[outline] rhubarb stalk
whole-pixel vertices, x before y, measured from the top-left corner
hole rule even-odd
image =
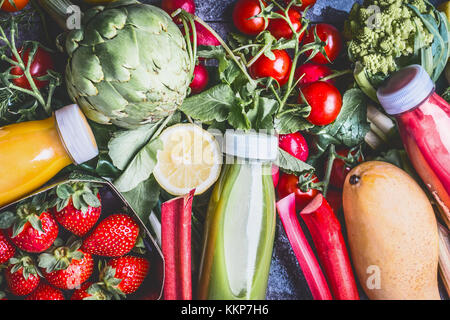
[[[334,299],[341,300],[359,300],[359,296],[348,253],[342,233],[341,226],[332,209],[322,194],[318,194],[301,212],[300,214],[309,230],[317,250],[318,257],[327,277]]]
[[[302,230],[296,214],[295,194],[293,193],[277,202],[276,206],[281,220],[295,255],[302,270],[311,292],[314,300],[332,300],[332,297],[324,275],[320,266]]]
[[[192,300],[192,294],[191,254],[191,223],[192,203],[195,191],[193,189],[189,194],[183,197],[175,198],[162,204],[161,209],[161,243],[162,251],[165,261],[164,300]]]

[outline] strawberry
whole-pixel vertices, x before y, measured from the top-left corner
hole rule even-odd
[[[79,182],[74,183],[58,185],[52,194],[54,198],[55,207],[52,208],[52,212],[57,221],[65,228],[77,236],[83,237],[97,222],[101,214],[101,198],[98,189],[101,185]]]
[[[124,257],[115,258],[109,261],[106,266],[102,271],[100,276],[101,280],[107,284],[106,288],[113,288],[120,295],[121,293],[126,294],[134,293],[141,285],[148,273],[150,264],[145,258],[130,256],[122,256]]]
[[[130,216],[123,214],[116,214],[108,217],[99,223],[99,225],[85,238],[81,249],[85,252],[97,255],[111,257],[118,257],[129,253],[135,244],[139,233],[139,226]]]
[[[37,289],[30,294],[25,300],[65,300],[63,293],[59,290],[45,283],[41,283],[37,288]]]
[[[74,291],[70,299],[71,300],[111,300],[113,295],[109,294],[105,289],[104,291],[104,285],[101,283],[84,282],[86,283],[82,284],[80,288]]]
[[[8,240],[3,233],[3,231],[0,231],[0,265],[6,262],[12,257],[14,256],[15,252],[15,248]]]
[[[66,246],[56,246],[47,252],[41,254],[38,259],[39,267],[41,267],[43,275],[49,283],[59,289],[70,290],[80,287],[81,284],[88,280],[92,273],[94,265],[94,262],[91,254],[86,253],[79,249],[82,243],[81,240],[76,241],[72,240],[69,240]]]
[[[5,272],[5,276],[7,284],[11,293],[17,296],[22,296],[27,295],[37,288],[40,282],[40,274],[33,260],[30,256],[22,255],[10,259],[10,264]]]
[[[7,211],[0,213],[0,229],[7,229],[7,234],[15,245],[22,250],[33,253],[43,252],[52,245],[58,234],[58,224],[49,212],[47,212],[48,204],[45,198],[45,194],[43,193],[36,196],[30,201],[25,202],[18,205],[15,212]]]

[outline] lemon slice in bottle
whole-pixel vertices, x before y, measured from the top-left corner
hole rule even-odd
[[[196,190],[195,195],[204,193],[207,190],[216,182],[220,174],[222,159],[222,154],[219,145],[213,135],[195,124],[177,124],[166,129],[161,133],[160,138],[163,143],[163,149],[158,151],[157,156],[158,161],[153,173],[155,178],[163,189],[169,193],[176,196],[185,195],[195,188]]]

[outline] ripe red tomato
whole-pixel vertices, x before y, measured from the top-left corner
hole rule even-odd
[[[300,132],[289,134],[283,134],[279,135],[279,147],[301,161],[306,161],[308,157],[309,153],[309,149],[306,140]]]
[[[343,46],[342,38],[338,30],[333,26],[329,24],[321,23],[317,24],[311,28],[305,38],[305,44],[311,43],[315,43],[315,31],[317,35],[322,41],[327,42],[325,49],[327,56],[330,61],[328,61],[324,55],[320,52],[315,55],[311,60],[312,61],[321,64],[326,64],[335,60],[338,56]],[[309,51],[305,53],[308,56],[312,53]]]
[[[306,9],[306,7],[311,6],[313,6],[316,2],[318,0],[302,0],[302,5],[300,6],[294,6],[297,10],[302,11]],[[293,0],[284,0],[285,4],[287,5]]]
[[[254,79],[271,77],[277,81],[281,87],[282,86],[287,83],[292,64],[291,58],[285,50],[272,50],[275,56],[275,60],[271,60],[264,55],[260,57],[250,66],[249,70],[250,74]]]
[[[194,14],[196,9],[194,0],[162,0],[161,4],[161,8],[165,11],[170,15],[178,9],[182,9],[189,13]],[[179,24],[183,22],[181,20],[178,16],[173,19],[175,23]]]
[[[271,19],[268,26],[268,29],[270,32],[277,40],[282,38],[287,39],[291,39],[293,35],[292,29],[286,21],[281,18]],[[302,27],[301,20],[302,16],[299,12],[293,9],[289,9],[288,14],[289,18],[293,27],[296,32],[300,31]],[[304,35],[304,31],[300,36],[299,41],[303,40]],[[277,13],[283,14],[281,11]]]
[[[267,21],[263,18],[259,17],[255,18],[251,18],[261,13],[262,11],[259,0],[239,0],[235,5],[233,11],[233,21],[237,29],[241,32],[248,35],[257,35],[261,32],[265,30],[267,26]],[[267,4],[264,1],[261,2],[265,5]]]
[[[310,123],[319,126],[327,125],[335,121],[341,110],[342,104],[342,97],[339,91],[336,87],[329,83],[320,81],[319,81],[305,85],[301,90],[307,102],[311,107],[311,112],[307,119]],[[299,95],[299,102],[304,103],[302,95]]]
[[[201,92],[205,89],[208,84],[209,80],[209,75],[208,71],[205,66],[204,66],[200,64],[195,66],[194,73],[194,77],[190,85],[191,90],[193,94],[197,94]]]
[[[278,195],[280,199],[285,197],[292,193],[295,193],[296,205],[296,210],[299,211],[308,205],[311,201],[319,192],[319,190],[310,188],[307,192],[300,189],[299,183],[299,179],[297,176],[290,174],[282,174],[279,181],[277,189]],[[317,177],[314,174],[311,178],[314,183],[318,183],[319,181]],[[311,177],[305,176],[306,180]]]
[[[9,0],[4,0],[4,1],[1,7],[1,10],[9,12],[14,12],[22,10],[28,4],[29,0],[14,0],[14,6],[11,4]]]
[[[338,189],[343,189],[343,188],[347,174],[351,171],[353,167],[346,164],[342,159],[336,158],[333,163],[332,168],[329,184]],[[343,157],[348,158],[357,154],[357,150],[352,151],[350,155],[350,149],[343,148],[336,151],[337,154]],[[359,157],[357,160],[355,156],[355,165],[363,161],[362,157]]]
[[[330,75],[334,72],[330,68],[325,65],[318,64],[312,63],[305,63],[297,68],[295,74],[295,79],[298,80],[302,76],[303,76],[297,85],[301,88],[310,83],[318,81]],[[334,81],[335,80],[332,79],[325,81],[334,85]]]
[[[38,89],[45,87],[48,83],[48,81],[42,81],[36,79],[46,75],[48,71],[54,68],[53,60],[51,54],[46,50],[39,47],[36,52],[30,66],[30,72],[35,84]],[[30,84],[24,74],[24,71],[20,67],[16,66],[17,67],[12,68],[10,74],[17,76],[23,75],[24,76],[11,80],[15,85],[27,89],[31,89]],[[28,63],[30,49],[25,50],[25,53],[22,48],[19,53],[25,65]],[[17,61],[14,56],[12,60]]]

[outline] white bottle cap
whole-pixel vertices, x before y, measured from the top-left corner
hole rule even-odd
[[[434,90],[434,84],[430,77],[424,68],[419,65],[412,65],[398,71],[391,76],[384,86],[380,87],[377,92],[377,96],[381,104],[387,113],[391,115],[399,114],[407,111],[421,104]]]
[[[78,106],[77,104],[67,106],[55,111],[55,117],[59,133],[68,153],[76,165],[81,164],[96,157],[99,153],[95,138],[89,125],[85,117]]]
[[[278,138],[273,135],[269,135],[265,133],[250,132],[246,133],[232,130],[227,130],[225,134],[225,141],[223,147],[223,152],[228,155],[234,156],[247,159],[267,161],[276,161],[278,154]]]

